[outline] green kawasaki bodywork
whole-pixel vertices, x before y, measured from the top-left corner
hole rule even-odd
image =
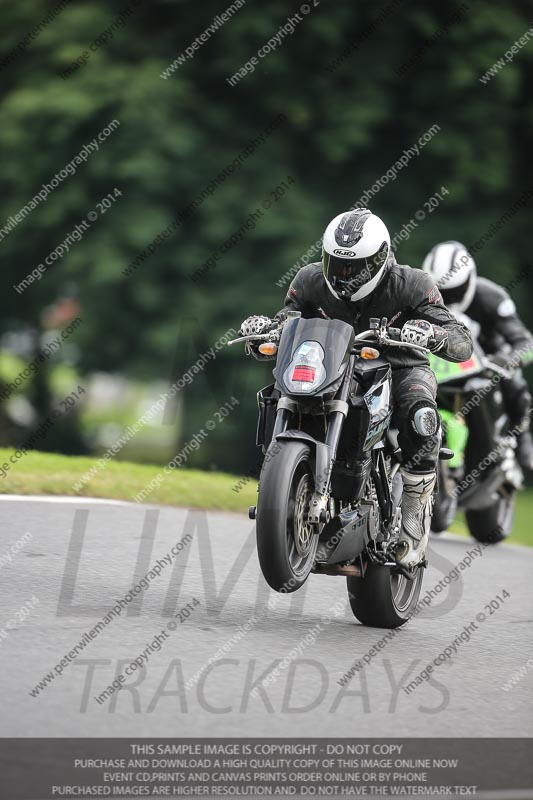
[[[468,429],[463,419],[457,416],[452,412],[442,409],[438,409],[442,419],[446,434],[446,442],[448,447],[454,451],[454,457],[448,461],[449,467],[453,468],[461,466],[463,462],[466,445],[468,438]]]
[[[465,450],[468,438],[468,429],[464,420],[461,416],[447,410],[439,409],[446,435],[446,443],[449,448],[454,451],[454,456],[448,463],[451,468],[460,467],[463,463]],[[433,354],[429,354],[430,366],[436,377],[438,385],[466,375],[479,372],[481,368],[481,364],[475,356],[467,362],[457,363],[446,361]]]

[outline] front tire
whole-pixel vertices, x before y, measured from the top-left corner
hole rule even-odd
[[[391,567],[385,567],[369,562],[364,577],[353,577],[347,578],[347,587],[352,611],[355,617],[364,625],[381,628],[396,628],[406,623],[412,616],[418,602],[422,584],[424,569],[420,567],[416,569],[412,581]]]
[[[470,533],[475,540],[484,544],[496,544],[507,538],[511,534],[513,523],[516,492],[512,490],[504,494],[500,494],[499,499],[492,505],[486,508],[477,510],[467,510],[465,514],[467,523]]]
[[[270,458],[266,457],[260,477],[256,522],[256,534],[258,554],[261,570],[268,584],[277,592],[288,593],[296,591],[307,579],[313,566],[318,542],[317,531],[307,521],[311,497],[314,491],[314,460],[309,446],[301,441],[280,440],[271,444],[269,450],[276,448]]]

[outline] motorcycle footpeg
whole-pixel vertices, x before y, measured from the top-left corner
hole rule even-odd
[[[454,456],[455,455],[454,451],[448,448],[442,447],[441,447],[439,451],[439,460],[451,460]]]
[[[403,575],[410,580],[414,579],[418,570],[427,568],[428,562],[425,556],[415,567],[408,568],[394,561],[394,571]],[[389,547],[388,553],[392,558],[396,558],[396,546],[398,542]]]
[[[379,552],[375,550],[371,550],[373,551],[369,551],[369,555],[374,562],[380,565],[385,566],[389,564],[395,562],[390,562],[388,556],[384,553]]]
[[[394,571],[404,576],[409,580],[413,580],[416,575],[418,570],[422,568],[426,568],[428,564],[427,560],[424,560],[414,567],[410,569],[399,564],[396,564]]]

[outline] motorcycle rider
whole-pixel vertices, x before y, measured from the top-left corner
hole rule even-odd
[[[451,311],[465,313],[480,326],[480,343],[493,362],[508,370],[510,377],[501,379],[500,386],[511,428],[517,431],[517,459],[523,468],[533,471],[533,442],[530,430],[531,396],[519,364],[528,362],[533,357],[533,337],[518,316],[515,304],[506,290],[490,280],[478,276],[475,262],[464,245],[455,241],[447,241],[436,245],[425,258],[422,269],[431,276],[440,290],[444,301]]]
[[[440,293],[429,276],[421,271],[398,265],[391,251],[390,235],[383,221],[366,208],[358,208],[336,216],[325,229],[322,246],[322,262],[311,263],[298,271],[287,292],[284,307],[273,320],[262,316],[250,316],[241,325],[241,335],[264,333],[277,328],[287,317],[287,311],[298,310],[304,318],[318,317],[339,319],[353,325],[356,334],[368,329],[370,318],[387,316],[389,324],[402,329],[401,339],[423,345],[447,360],[460,361],[468,359],[472,352],[472,341],[469,330],[444,307]],[[411,568],[423,561],[428,540],[431,515],[431,499],[435,484],[440,438],[440,421],[435,400],[437,385],[425,351],[391,348],[387,356],[392,369],[394,424],[399,430],[398,441],[403,453],[402,476],[403,480],[402,525],[396,556],[398,564]],[[257,349],[251,348],[253,354],[260,359]]]

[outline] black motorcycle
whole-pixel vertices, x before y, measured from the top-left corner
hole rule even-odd
[[[290,312],[279,339],[272,333],[240,337],[232,342],[253,342],[263,354],[277,355],[273,384],[258,392],[259,417],[256,443],[263,447],[264,459],[259,481],[257,506],[250,507],[250,518],[255,519],[259,560],[266,582],[279,593],[293,592],[303,585],[310,573],[346,576],[351,607],[357,619],[365,625],[393,628],[403,625],[413,613],[420,593],[425,563],[409,570],[399,566],[394,557],[401,526],[401,453],[391,427],[391,367],[376,347],[405,347],[427,351],[418,345],[400,341],[400,330],[387,327],[387,319],[371,319],[371,329],[356,336],[351,325],[339,320],[303,319],[299,312]]]
[[[435,497],[432,520],[432,530],[436,533],[448,529],[458,510],[463,510],[470,533],[478,542],[494,545],[506,538],[512,531],[516,493],[523,485],[523,474],[516,458],[516,437],[512,435],[500,388],[500,380],[507,375],[506,371],[487,357],[477,339],[477,324],[462,314],[460,319],[471,328],[474,342],[474,352],[468,361],[456,364],[430,356],[430,364],[437,378],[439,411],[443,422],[443,442],[455,452],[451,461],[439,463],[438,490]]]

